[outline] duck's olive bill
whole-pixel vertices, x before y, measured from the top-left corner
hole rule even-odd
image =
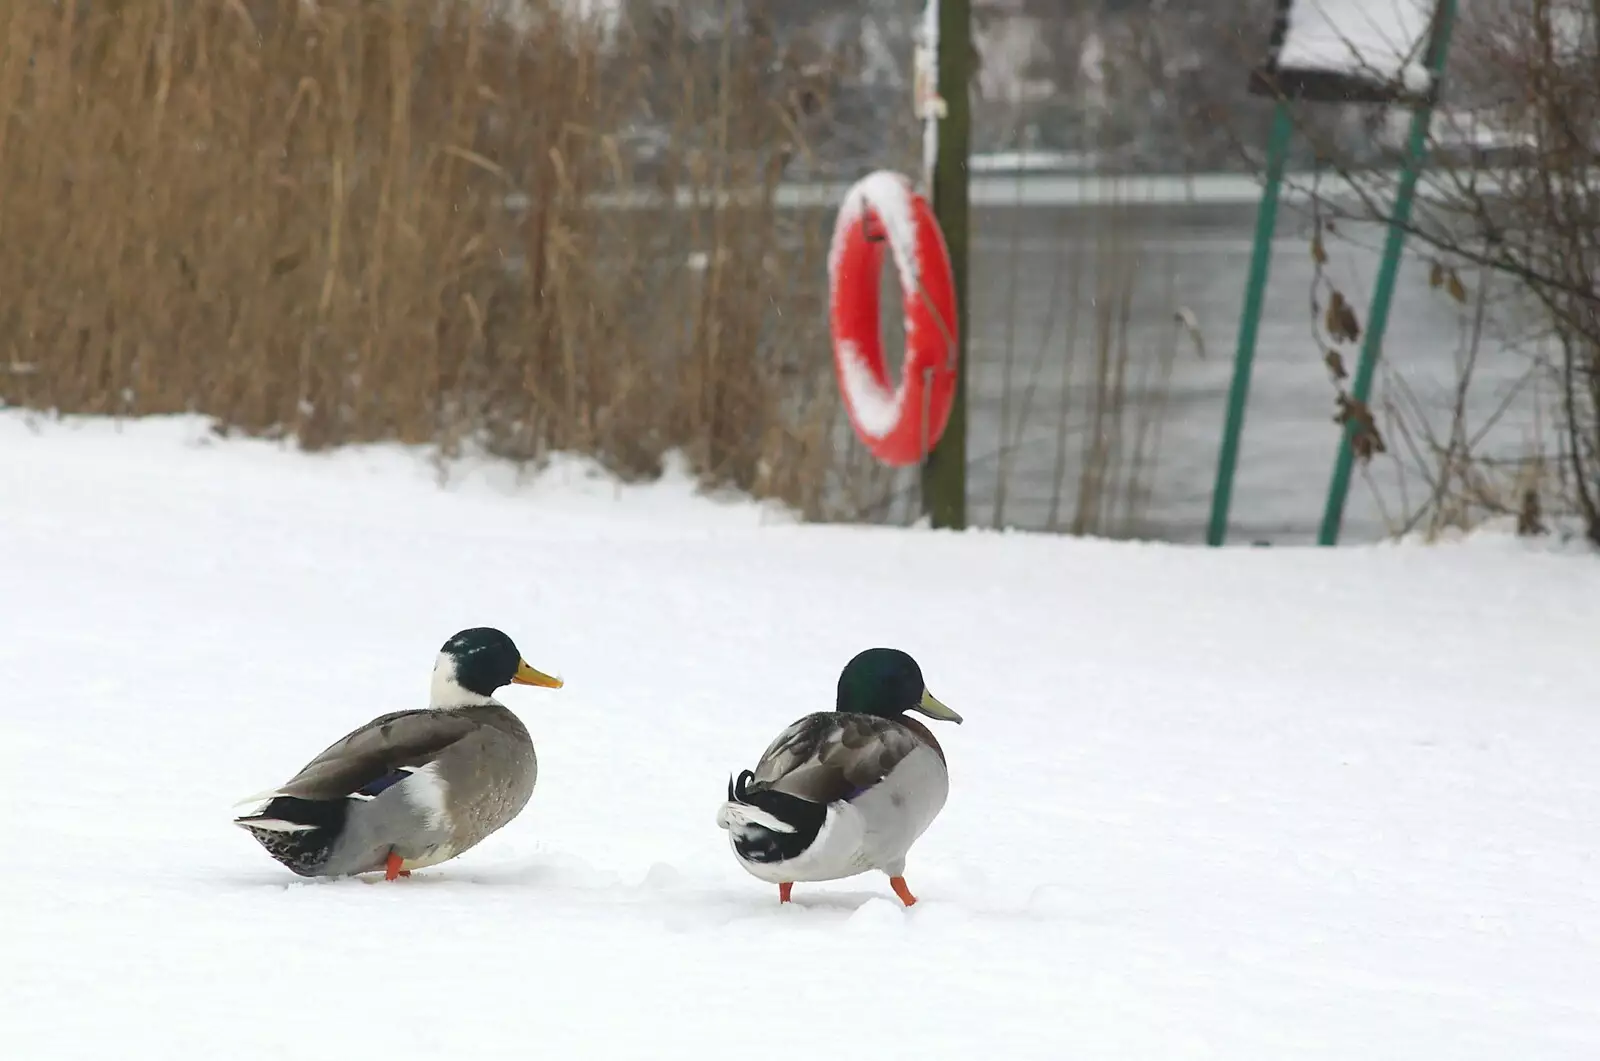
[[[933,718],[950,721],[960,724],[963,720],[961,715],[941,702],[925,689],[917,709],[921,712]]]

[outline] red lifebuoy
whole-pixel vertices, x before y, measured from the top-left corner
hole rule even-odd
[[[882,464],[898,467],[919,463],[944,433],[955,397],[958,319],[955,311],[954,282],[945,240],[927,200],[915,192],[906,176],[890,171],[877,171],[859,180],[848,192],[836,218],[829,255],[830,317],[834,363],[846,409],[858,437]],[[885,247],[895,263],[903,296],[903,315],[907,347],[901,379],[891,386],[884,360],[880,332],[879,282]]]

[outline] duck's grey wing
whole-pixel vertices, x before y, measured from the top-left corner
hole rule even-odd
[[[917,746],[916,737],[905,727],[891,719],[851,713],[824,712],[805,716],[780,734],[766,750],[753,773],[752,783],[820,803],[850,798],[878,782]]]
[[[314,758],[288,782],[277,790],[277,794],[312,800],[336,799],[355,794],[373,796],[407,774],[407,769],[425,765],[476,729],[473,721],[450,713],[427,710],[410,710],[383,715],[343,737]]]

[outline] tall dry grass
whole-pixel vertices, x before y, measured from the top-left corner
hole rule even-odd
[[[664,23],[609,38],[534,1],[517,29],[472,4],[400,0],[98,0],[94,5],[21,0],[0,8],[0,359],[0,401],[61,411],[136,415],[194,410],[244,432],[290,436],[311,448],[374,440],[478,446],[523,461],[556,449],[591,453],[625,476],[654,473],[665,450],[681,447],[707,478],[817,509],[832,450],[827,428],[836,404],[826,350],[821,227],[773,209],[772,196],[784,158],[802,149],[811,92],[766,42],[730,32],[710,47]],[[674,131],[649,180],[667,201],[630,210],[596,210],[591,193],[637,187],[630,136],[646,113]],[[751,194],[733,206],[714,193],[736,188]],[[675,210],[670,199],[687,191],[696,206]]]
[[[987,395],[998,420],[998,438],[991,458],[995,483],[989,507],[990,522],[997,527],[1016,520],[1017,510],[1034,512],[1032,521],[1047,531],[1107,537],[1135,537],[1145,534],[1179,347],[1179,334],[1170,324],[1177,302],[1174,268],[1135,221],[1138,201],[1128,201],[1117,177],[1098,178],[1096,207],[1058,212],[1053,232],[1039,233],[1019,218],[1007,227],[1004,280],[980,305],[1002,318],[989,371],[978,374],[978,394]],[[1023,254],[1024,239],[1049,245],[1044,253]],[[1050,276],[1037,276],[1043,256]]]

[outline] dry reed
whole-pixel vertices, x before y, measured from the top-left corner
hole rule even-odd
[[[0,317],[1,360],[32,369],[0,377],[0,401],[56,411],[132,415],[198,411],[245,433],[291,436],[309,448],[376,440],[475,446],[523,461],[560,449],[592,454],[623,475],[652,475],[665,451],[681,447],[706,478],[816,509],[832,452],[819,227],[780,217],[770,204],[782,159],[805,146],[794,78],[763,42],[729,32],[714,55],[670,26],[608,37],[534,2],[516,29],[474,5],[405,0],[319,0],[318,4],[237,0],[127,0],[87,5],[20,0],[0,12]],[[596,209],[593,193],[631,189],[641,169],[626,146],[645,109],[675,130],[651,180],[666,197],[633,209]],[[753,205],[728,206],[711,193],[732,188],[754,191]],[[669,204],[686,189],[698,204],[684,211]]]

